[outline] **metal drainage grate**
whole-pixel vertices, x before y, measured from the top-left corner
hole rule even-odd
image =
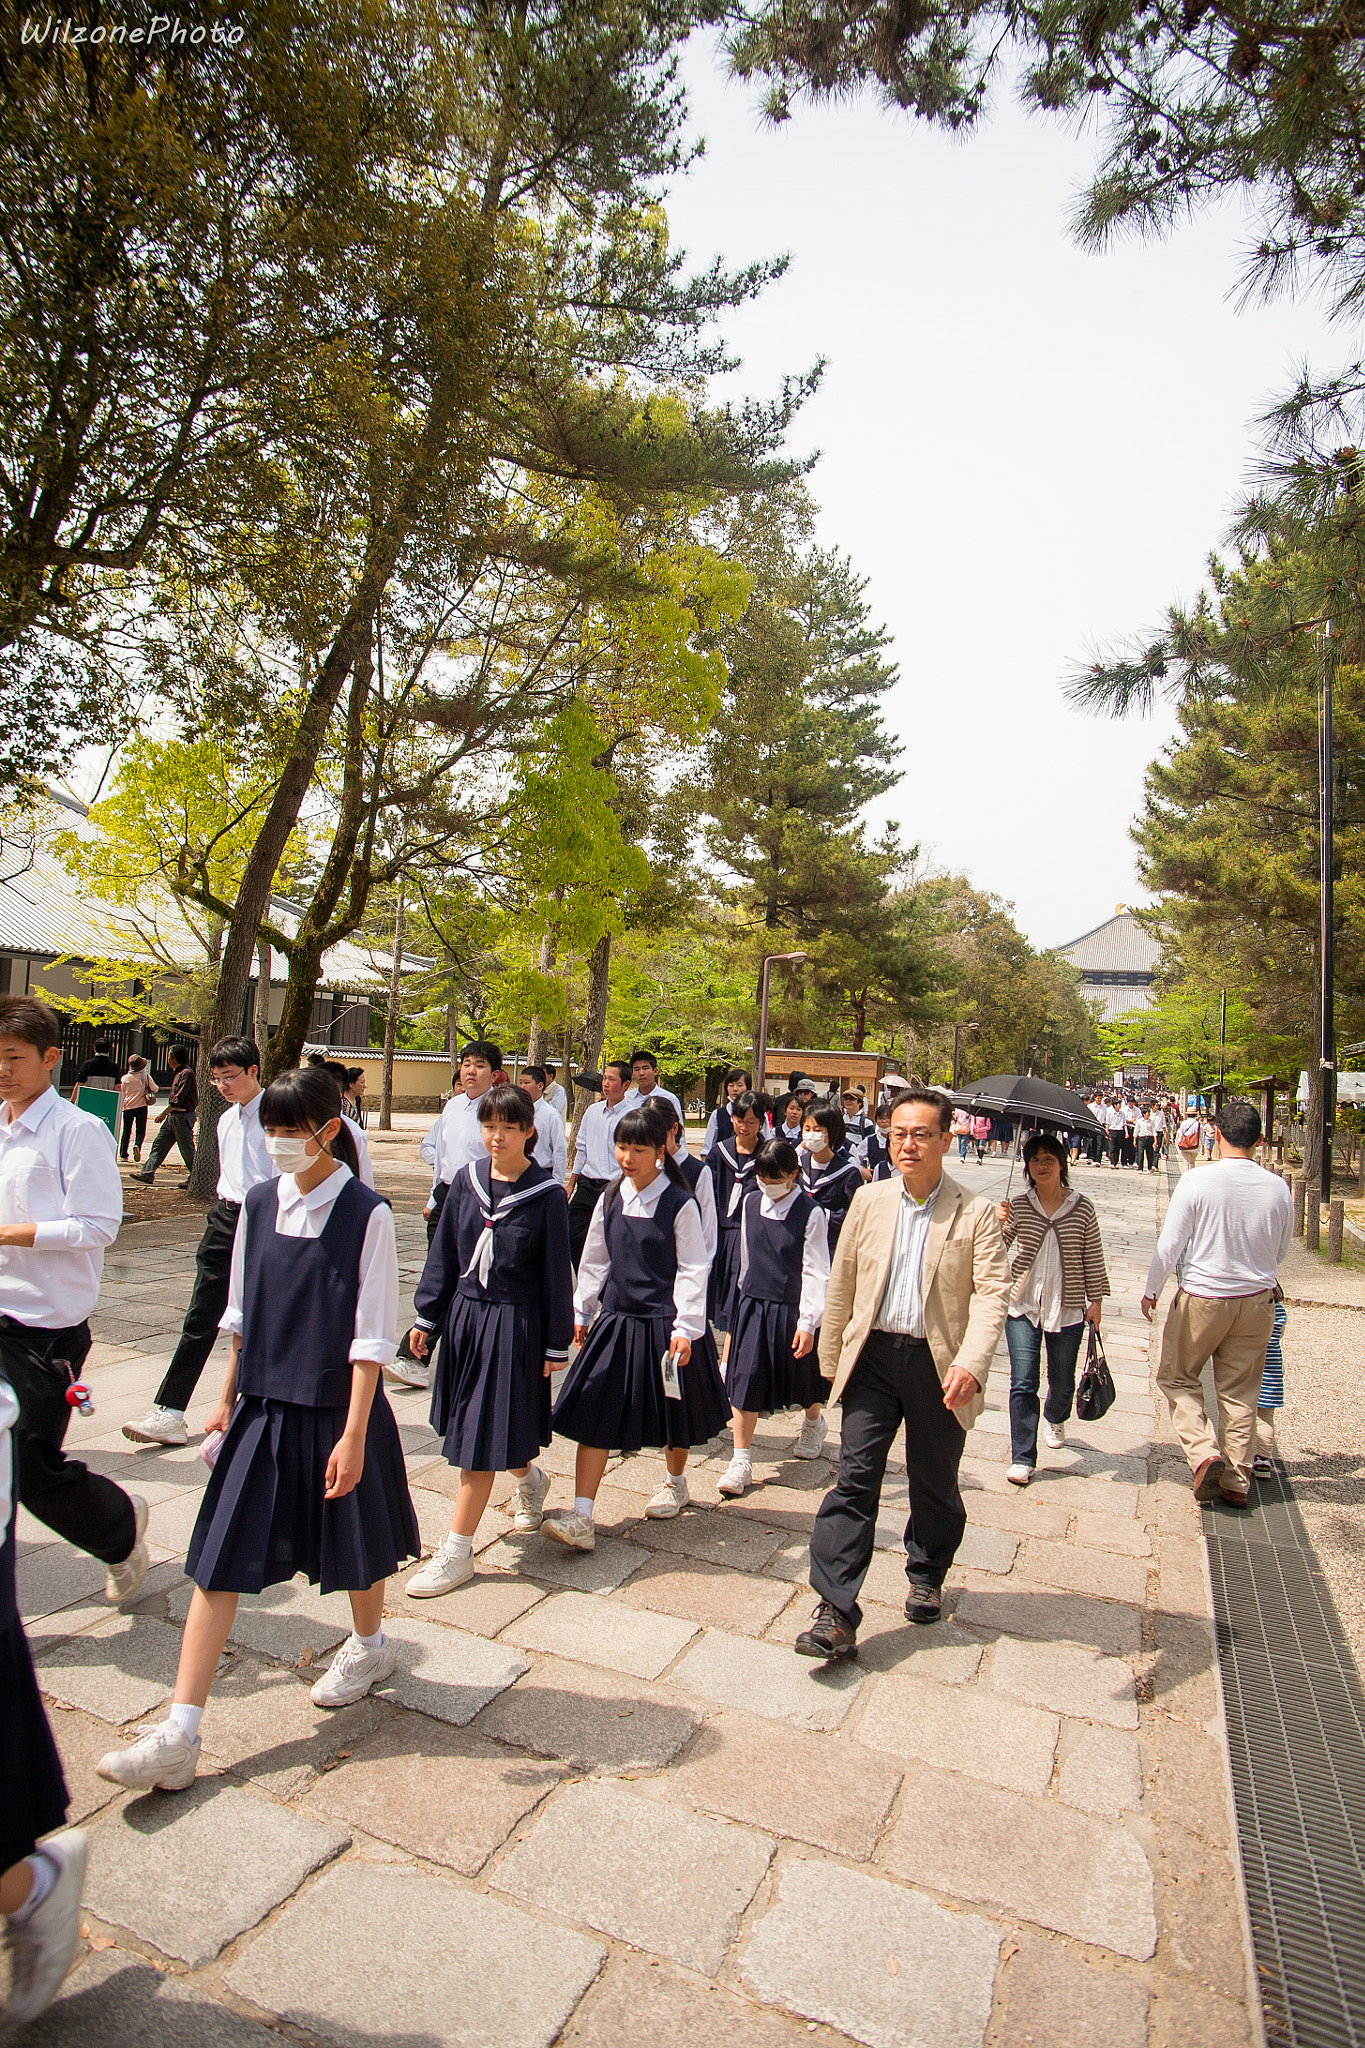
[[[1365,1690],[1288,1482],[1278,1466],[1274,1479],[1254,1484],[1252,1509],[1204,1508],[1240,1846],[1268,2043],[1277,2048],[1365,2048]]]

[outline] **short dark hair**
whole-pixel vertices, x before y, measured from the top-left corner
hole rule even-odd
[[[325,1054],[315,1050],[306,1053],[306,1064],[310,1067],[318,1069],[325,1069],[328,1063]]]
[[[553,1077],[557,1071],[556,1064],[547,1060],[544,1064],[547,1076]]]
[[[210,1057],[210,1070],[230,1066],[238,1066],[245,1072],[254,1067],[259,1071],[260,1055],[258,1047],[254,1040],[243,1036],[231,1036],[220,1039],[212,1046]]]
[[[501,1071],[503,1064],[503,1056],[501,1048],[490,1040],[476,1039],[468,1042],[461,1048],[458,1065],[466,1058],[472,1057],[486,1062],[494,1072]]]
[[[1262,1133],[1262,1118],[1253,1104],[1242,1101],[1231,1101],[1224,1104],[1215,1119],[1216,1126],[1222,1137],[1232,1146],[1240,1150],[1249,1150],[1260,1140]]]
[[[17,1038],[42,1052],[59,1047],[61,1042],[61,1026],[55,1013],[39,999],[28,995],[8,994],[0,997],[0,1033]]]
[[[634,1064],[638,1062],[644,1062],[650,1065],[658,1073],[658,1059],[652,1052],[642,1048],[636,1048],[630,1055],[629,1065],[633,1068]]]
[[[952,1119],[952,1104],[945,1092],[916,1085],[910,1085],[896,1091],[889,1100],[892,1112],[904,1104],[919,1103],[934,1108],[938,1115],[940,1132],[947,1133],[950,1128]]]
[[[732,1119],[753,1113],[761,1121],[765,1111],[763,1098],[751,1090],[746,1090],[728,1107]]]
[[[804,1114],[803,1122],[813,1122],[829,1136],[832,1151],[837,1151],[845,1144],[847,1135],[845,1122],[841,1109],[826,1105],[818,1108],[808,1108]]]
[[[523,1088],[514,1084],[494,1084],[479,1101],[477,1121],[481,1124],[497,1121],[506,1122],[525,1131],[530,1131],[535,1129],[534,1106],[532,1100]]]
[[[725,1074],[723,1084],[727,1088],[736,1080],[741,1081],[746,1089],[751,1088],[751,1076],[749,1072],[732,1066]]]
[[[188,1066],[190,1062],[189,1055],[185,1048],[178,1044],[172,1044],[168,1051],[168,1057],[172,1065],[177,1067]]]
[[[346,1068],[348,1084],[352,1086],[359,1080],[365,1079],[365,1069],[360,1066]]]
[[[347,1166],[353,1174],[358,1174],[358,1151],[342,1110],[340,1092],[332,1075],[320,1067],[306,1066],[279,1073],[265,1088],[260,1105],[260,1120],[263,1128],[314,1132],[339,1119],[340,1129],[331,1142],[331,1156]]]
[[[107,1055],[111,1053],[112,1049],[111,1041],[106,1037],[99,1037],[94,1040],[94,1050],[95,1054]]]
[[[619,1119],[612,1133],[614,1144],[646,1144],[665,1150],[668,1132],[672,1126],[651,1100],[628,1112]]]
[[[630,1065],[629,1061],[619,1059],[605,1062],[604,1071],[609,1070],[615,1071],[624,1084],[628,1084],[631,1078]]]
[[[764,1141],[757,1147],[753,1156],[753,1169],[759,1179],[775,1179],[791,1175],[799,1171],[799,1158],[795,1146],[786,1138],[776,1136]]]
[[[1031,1185],[1033,1177],[1029,1171],[1033,1158],[1040,1152],[1045,1152],[1056,1159],[1060,1167],[1062,1185],[1070,1187],[1068,1151],[1054,1133],[1036,1130],[1025,1141],[1022,1151],[1025,1173]]]
[[[548,1078],[546,1068],[538,1064],[531,1064],[523,1067],[522,1074],[536,1081],[544,1088],[548,1083]]]

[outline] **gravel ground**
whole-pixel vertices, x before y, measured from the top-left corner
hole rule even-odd
[[[1287,1403],[1278,1420],[1277,1439],[1307,1527],[1327,1578],[1358,1664],[1365,1668],[1365,1499],[1365,1376],[1361,1369],[1365,1340],[1365,1314],[1359,1308],[1291,1307],[1283,1340]],[[1284,1273],[1286,1293],[1290,1292],[1290,1274]]]

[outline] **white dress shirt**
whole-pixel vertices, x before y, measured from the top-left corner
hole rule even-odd
[[[628,1096],[612,1107],[600,1100],[591,1104],[585,1112],[576,1137],[573,1171],[593,1179],[607,1181],[613,1179],[619,1171],[615,1153],[613,1134],[617,1123],[631,1105]]]
[[[803,1244],[801,1288],[797,1329],[812,1335],[819,1329],[822,1320],[830,1269],[827,1220],[823,1211],[814,1203],[807,1219]],[[801,1190],[798,1185],[776,1204],[760,1186],[760,1213],[765,1219],[784,1220]],[[743,1280],[748,1264],[747,1228],[749,1207],[746,1203],[741,1222],[739,1279]]]
[[[1274,1287],[1279,1263],[1291,1247],[1293,1228],[1293,1201],[1283,1180],[1249,1159],[1226,1159],[1186,1174],[1174,1188],[1143,1293],[1154,1299],[1174,1268],[1182,1288],[1193,1295],[1218,1299],[1234,1298]]]
[[[672,1335],[696,1342],[707,1329],[706,1301],[709,1267],[699,1206],[694,1199],[680,1209],[673,1224],[677,1263],[673,1294],[675,1317]],[[575,1323],[586,1326],[594,1314],[611,1268],[602,1216],[608,1190],[597,1200],[590,1223],[574,1296]],[[660,1172],[641,1193],[627,1177],[622,1179],[616,1196],[624,1216],[652,1216],[669,1181],[667,1173]]]
[[[359,1125],[348,1119],[345,1126],[355,1144],[358,1162],[358,1177],[367,1188],[374,1189],[375,1183],[373,1167],[364,1130]]]
[[[278,1176],[277,1170],[268,1152],[260,1120],[261,1090],[249,1102],[229,1104],[218,1121],[217,1130],[220,1171],[217,1187],[218,1199],[241,1205],[251,1187]]]
[[[714,1261],[718,1240],[718,1223],[712,1178],[708,1172],[702,1172],[693,1193],[700,1209],[708,1265]]]
[[[542,1099],[546,1101],[559,1113],[561,1120],[567,1124],[567,1098],[564,1088],[555,1081],[546,1086]]]
[[[1019,1276],[1009,1310],[1010,1314],[1024,1317],[1045,1332],[1055,1333],[1061,1330],[1063,1275],[1059,1244],[1055,1230],[1047,1229],[1037,1255],[1029,1268]],[[1061,1205],[1049,1218],[1032,1187],[1025,1190],[1028,1200],[1036,1212],[1052,1223],[1057,1223],[1074,1209],[1080,1198],[1079,1190],[1069,1190]]]
[[[0,1379],[0,1542],[8,1528],[14,1505],[13,1477],[12,1428],[19,1415],[19,1401],[7,1379]]]
[[[883,1297],[874,1326],[876,1330],[924,1339],[925,1329],[922,1289],[922,1265],[931,1223],[942,1182],[920,1203],[902,1186],[893,1250]]]
[[[623,1110],[640,1108],[655,1096],[671,1104],[677,1115],[680,1135],[678,1145],[679,1152],[687,1152],[687,1135],[682,1106],[678,1097],[661,1085],[657,1085],[648,1096],[643,1096],[638,1088],[632,1087],[627,1093],[622,1106]]]
[[[564,1124],[558,1112],[543,1096],[534,1103],[536,1142],[531,1155],[536,1163],[550,1169],[555,1179],[562,1183],[567,1174],[567,1151]]]
[[[438,1182],[450,1186],[463,1166],[487,1156],[478,1122],[478,1111],[482,1096],[476,1099],[463,1094],[454,1097],[446,1104],[436,1125],[433,1170],[433,1191]]]
[[[428,1129],[419,1146],[419,1159],[429,1167],[434,1167],[436,1158],[436,1144],[441,1120],[439,1115]]]
[[[362,1247],[354,1337],[348,1355],[351,1361],[390,1363],[396,1354],[399,1290],[395,1231],[391,1208],[381,1202],[371,1213]],[[294,1175],[279,1175],[274,1229],[281,1236],[295,1239],[320,1237],[336,1200],[351,1172],[338,1162],[337,1168],[312,1190],[301,1194]],[[248,1213],[244,1209],[238,1220],[232,1252],[228,1306],[218,1327],[240,1337],[243,1327],[244,1273]]]
[[[103,1120],[77,1108],[49,1087],[13,1120],[8,1105],[0,1105],[0,1224],[34,1225],[33,1247],[0,1246],[0,1312],[33,1329],[62,1329],[82,1323],[98,1300],[104,1248],[115,1239],[123,1216],[122,1188],[112,1132]]]

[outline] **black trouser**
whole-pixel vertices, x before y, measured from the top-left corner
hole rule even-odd
[[[438,1181],[431,1190],[431,1213],[425,1219],[427,1244],[430,1251],[449,1191],[449,1184]],[[416,1356],[411,1347],[410,1338],[410,1329],[405,1329],[398,1344],[396,1356],[406,1360],[415,1360]],[[433,1362],[439,1334],[433,1330],[428,1337],[428,1349],[424,1359],[416,1362],[430,1368]]]
[[[862,1619],[857,1597],[872,1559],[886,1459],[899,1429],[904,1423],[910,1512],[905,1531],[906,1567],[910,1581],[940,1588],[963,1537],[967,1519],[956,1477],[967,1434],[943,1401],[942,1386],[927,1342],[873,1331],[864,1346],[841,1397],[841,1449],[838,1479],[820,1507],[810,1542],[810,1582],[819,1595],[857,1623]]]
[[[176,1109],[167,1113],[165,1120],[159,1127],[147,1159],[142,1168],[143,1175],[150,1180],[169,1154],[172,1144],[178,1144],[187,1173],[192,1172],[195,1154],[193,1116]]]
[[[1118,1167],[1121,1161],[1124,1139],[1123,1129],[1110,1129],[1108,1136],[1109,1160],[1112,1167]]]
[[[220,1322],[228,1302],[232,1249],[241,1205],[220,1199],[207,1214],[206,1225],[196,1256],[196,1275],[180,1338],[155,1399],[157,1404],[184,1413],[217,1338]]]
[[[145,1138],[145,1132],[148,1111],[146,1105],[135,1109],[125,1109],[122,1114],[120,1158],[128,1159],[130,1138],[134,1147],[140,1150]]]
[[[1156,1141],[1153,1136],[1142,1136],[1137,1139],[1138,1156],[1137,1161],[1139,1171],[1150,1169],[1155,1171],[1156,1165],[1155,1149]]]
[[[569,1205],[569,1219],[572,1264],[576,1270],[580,1264],[593,1212],[600,1197],[610,1183],[605,1180],[595,1179],[579,1173]]]
[[[13,1433],[17,1498],[25,1508],[64,1539],[107,1564],[121,1563],[130,1553],[136,1539],[135,1513],[129,1495],[111,1480],[89,1471],[83,1463],[67,1457],[61,1447],[73,1411],[64,1397],[70,1382],[66,1363],[78,1377],[92,1342],[88,1322],[57,1330],[32,1328],[0,1315],[0,1370],[10,1379],[21,1408]]]

